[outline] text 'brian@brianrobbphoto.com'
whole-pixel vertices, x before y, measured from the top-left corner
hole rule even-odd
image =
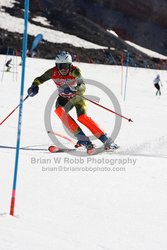
[[[101,157],[103,158],[89,157],[85,158],[79,157],[72,157],[74,158],[66,157],[62,158],[62,157],[47,158],[37,157],[32,157],[30,158],[31,166],[38,166],[41,168],[42,172],[89,172],[95,172],[99,171],[103,172],[105,171],[112,172],[126,171],[126,167],[128,166],[135,167],[136,165],[137,159],[129,157],[119,158],[107,158]]]

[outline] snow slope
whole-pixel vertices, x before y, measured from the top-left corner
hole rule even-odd
[[[15,217],[9,216],[15,156],[15,150],[11,149],[0,148],[0,250],[6,250],[89,250],[166,250],[167,244],[166,234],[167,226],[167,206],[166,197],[167,181],[166,177],[167,173],[167,134],[166,129],[167,125],[166,112],[167,104],[166,71],[159,71],[163,84],[162,97],[156,97],[152,81],[157,72],[153,70],[145,69],[129,68],[128,75],[126,101],[121,95],[121,79],[122,67],[76,63],[80,68],[85,79],[90,79],[98,81],[111,89],[116,96],[121,106],[122,114],[134,120],[132,124],[123,119],[121,129],[116,141],[121,147],[117,154],[109,154],[105,153],[89,157],[82,157],[59,153],[54,155],[44,151],[20,151],[19,167],[16,200]],[[28,146],[45,148],[52,143],[45,130],[44,119],[44,111],[48,100],[55,89],[55,85],[51,80],[40,87],[40,92],[36,97],[27,99],[24,104],[23,111],[23,119],[21,141],[21,146]],[[17,66],[12,70],[18,71],[17,82],[15,73],[2,73],[5,57],[1,55],[0,60],[1,79],[0,104],[0,121],[19,103],[21,67]],[[16,141],[18,110],[0,127],[0,146],[16,146]],[[54,65],[54,61],[48,60],[27,58],[26,69],[25,93],[35,77]],[[115,119],[114,115],[88,102],[89,115],[93,118],[109,133],[113,130]],[[106,93],[94,86],[87,84],[87,94],[99,97],[102,105],[113,108]],[[52,110],[51,118],[54,130],[64,135],[69,136]],[[60,139],[67,147],[73,147],[66,140]],[[73,117],[76,118],[76,113],[72,112]],[[84,131],[91,135],[83,126]],[[123,83],[125,82],[125,70]],[[93,142],[98,144],[97,139]],[[19,57],[17,63],[21,62]]]
[[[166,60],[167,58],[167,57],[161,54],[151,50],[145,48],[133,43],[129,41],[124,41],[127,43],[131,46],[148,55],[151,57],[162,59]]]
[[[94,49],[105,49],[106,47],[95,44],[80,38],[74,35],[72,35],[59,31],[48,28],[42,27],[38,25],[35,25],[29,22],[28,29],[28,34],[34,36],[35,36],[39,33],[43,33],[43,39],[54,43],[66,43],[73,44],[73,46],[79,47],[83,47],[89,49],[93,48]],[[21,18],[14,17],[9,14],[2,11],[2,7],[5,6],[9,7],[13,7],[14,0],[8,0],[6,1],[0,0],[0,28],[7,30],[11,32],[17,32],[21,34],[23,34],[24,28],[24,20]],[[34,20],[38,21],[46,26],[48,26],[48,24],[45,19],[37,16]]]

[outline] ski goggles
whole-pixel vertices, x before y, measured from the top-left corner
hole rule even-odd
[[[65,70],[70,69],[70,66],[72,64],[66,63],[59,63],[57,64],[56,65],[56,66],[58,70],[67,69]]]

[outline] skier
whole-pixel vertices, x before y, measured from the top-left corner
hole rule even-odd
[[[94,146],[90,140],[85,134],[73,118],[68,114],[71,109],[75,107],[77,114],[78,121],[85,125],[93,134],[96,137],[104,144],[104,150],[115,149],[119,147],[114,143],[112,139],[108,137],[105,133],[98,125],[95,121],[86,114],[86,103],[84,98],[82,98],[86,88],[82,77],[80,71],[80,69],[72,64],[72,58],[70,54],[66,51],[62,51],[56,55],[55,62],[56,66],[48,70],[42,75],[34,79],[34,80],[31,86],[28,90],[28,95],[32,97],[38,93],[39,89],[39,85],[50,79],[54,81],[58,89],[58,96],[55,107],[55,112],[64,124],[68,129],[78,140],[75,147],[85,146],[88,153],[93,152]]]
[[[158,73],[157,75],[153,82],[155,88],[157,89],[156,94],[157,96],[159,92],[159,95],[161,95],[160,86],[160,82],[162,87],[163,86],[161,80],[160,81],[160,76]]]
[[[11,58],[6,62],[5,66],[7,67],[6,72],[9,72],[11,68],[11,66],[12,58]]]

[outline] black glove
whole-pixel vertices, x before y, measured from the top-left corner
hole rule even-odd
[[[34,84],[32,84],[32,86],[27,90],[29,91],[27,91],[29,96],[32,97],[36,95],[38,93],[39,89],[38,85]]]
[[[69,87],[65,87],[67,88],[64,88],[63,92],[66,94],[75,93],[76,93],[76,90],[73,90]]]

